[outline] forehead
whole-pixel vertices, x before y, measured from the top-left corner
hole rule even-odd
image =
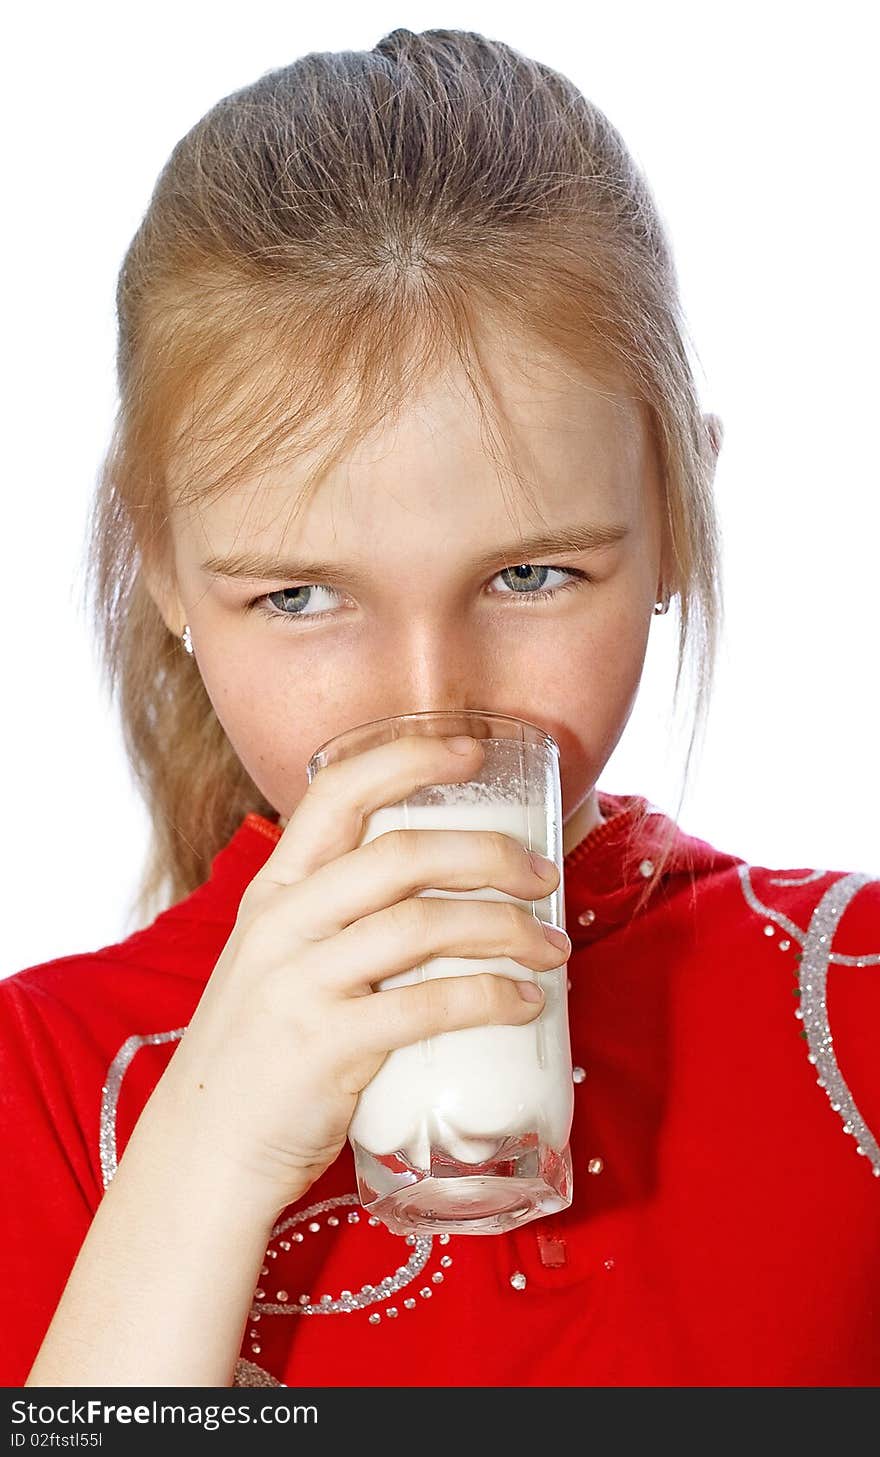
[[[492,532],[501,512],[524,528],[569,519],[579,506],[590,519],[617,519],[634,514],[653,470],[646,410],[618,380],[610,384],[537,346],[489,340],[480,346],[485,375],[479,394],[488,402],[493,448],[487,448],[487,426],[465,370],[450,363],[411,389],[379,423],[364,431],[318,479],[307,499],[302,486],[321,461],[320,449],[296,438],[285,441],[268,465],[242,477],[215,498],[196,499],[171,509],[177,537],[219,550],[242,545],[263,546],[309,535],[325,545],[333,533],[363,540],[416,523],[444,534]],[[333,438],[335,419],[351,423],[342,389],[315,422],[322,441]],[[198,469],[198,450],[189,460]]]

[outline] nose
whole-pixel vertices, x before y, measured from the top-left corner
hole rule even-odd
[[[382,666],[380,677],[386,688],[383,698],[390,706],[387,713],[444,712],[489,708],[496,691],[496,677],[499,666],[497,652],[491,655],[471,625],[469,629],[450,627],[449,622],[437,623],[420,620],[407,622],[398,633]]]

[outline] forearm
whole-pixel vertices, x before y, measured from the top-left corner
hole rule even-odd
[[[27,1386],[229,1386],[274,1218],[271,1208],[252,1199],[238,1171],[219,1162],[203,1142],[181,1134],[172,1101],[154,1094],[131,1136],[116,1173],[94,1217],[48,1331],[27,1379]]]

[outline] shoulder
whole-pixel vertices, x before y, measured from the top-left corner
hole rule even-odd
[[[733,859],[726,869],[726,876],[734,886],[744,909],[763,922],[762,933],[767,936],[786,932],[800,940],[805,954],[835,950],[832,960],[838,960],[840,953],[857,956],[859,946],[862,955],[869,958],[880,951],[880,879],[867,871],[817,868],[777,868]]]
[[[49,1014],[53,1006],[74,1011],[87,1006],[94,1012],[100,1007],[137,1010],[144,996],[162,998],[163,991],[200,992],[234,926],[236,905],[209,898],[203,886],[156,916],[151,923],[110,944],[32,964],[0,980],[0,1002],[23,1004],[27,1002]]]
[[[166,1040],[169,1033],[178,1036],[190,1018],[212,968],[212,947],[201,926],[193,936],[184,921],[159,918],[150,926],[117,944],[36,963],[0,980],[0,1042],[6,1071],[24,1093],[29,1086],[55,1089],[59,1097],[73,1089],[87,1097],[90,1108],[117,1059],[130,1057],[129,1049]]]
[[[783,952],[792,969],[791,1012],[816,1081],[847,1134],[855,1141],[857,1153],[868,1158],[880,1178],[880,1062],[877,1055],[880,1030],[880,878],[861,870],[777,869],[740,862],[736,867],[739,888],[756,943],[759,936],[777,956]]]
[[[0,980],[0,1018],[4,1031],[4,1039],[25,1038],[33,1057],[95,1041],[95,1034],[114,1027],[148,997],[151,978],[145,975],[143,966],[128,958],[123,945],[63,956],[28,966]]]
[[[124,1004],[129,988],[144,988],[153,996],[162,985],[200,992],[233,929],[243,890],[268,855],[273,836],[277,839],[277,828],[257,814],[248,814],[227,845],[215,855],[208,878],[183,898],[156,915],[150,923],[111,944],[33,964],[0,979],[0,1002],[20,1004],[28,1000],[49,1010],[52,1003],[78,1005],[87,999],[94,1006],[105,990],[112,1004]]]
[[[750,960],[761,966],[763,949],[794,963],[798,994],[803,998],[805,1029],[809,1038],[813,1034],[809,1008],[827,1004],[833,984],[837,1007],[842,1010],[853,998],[861,998],[870,1017],[880,1016],[880,878],[867,871],[817,868],[783,868],[754,864],[733,857],[710,881],[723,882],[727,893],[723,900],[728,920],[721,928]]]

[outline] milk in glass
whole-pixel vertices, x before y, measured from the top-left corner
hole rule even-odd
[[[541,981],[546,1000],[541,1014],[527,1026],[485,1025],[445,1032],[429,1040],[391,1051],[377,1074],[361,1093],[349,1132],[351,1139],[375,1156],[396,1155],[413,1169],[428,1170],[439,1153],[466,1165],[482,1165],[519,1135],[536,1134],[541,1144],[563,1151],[570,1131],[573,1107],[565,967],[538,973],[506,956],[466,957],[440,955],[375,984],[377,991],[434,978],[484,973]],[[409,803],[379,808],[369,816],[361,844],[397,828],[503,831],[528,848],[553,857],[554,847],[547,844],[548,822],[546,805],[487,797],[485,785],[446,785],[446,802],[416,805]],[[468,890],[423,889],[417,895],[514,901],[545,921],[554,919],[550,898],[524,902],[491,886]]]

